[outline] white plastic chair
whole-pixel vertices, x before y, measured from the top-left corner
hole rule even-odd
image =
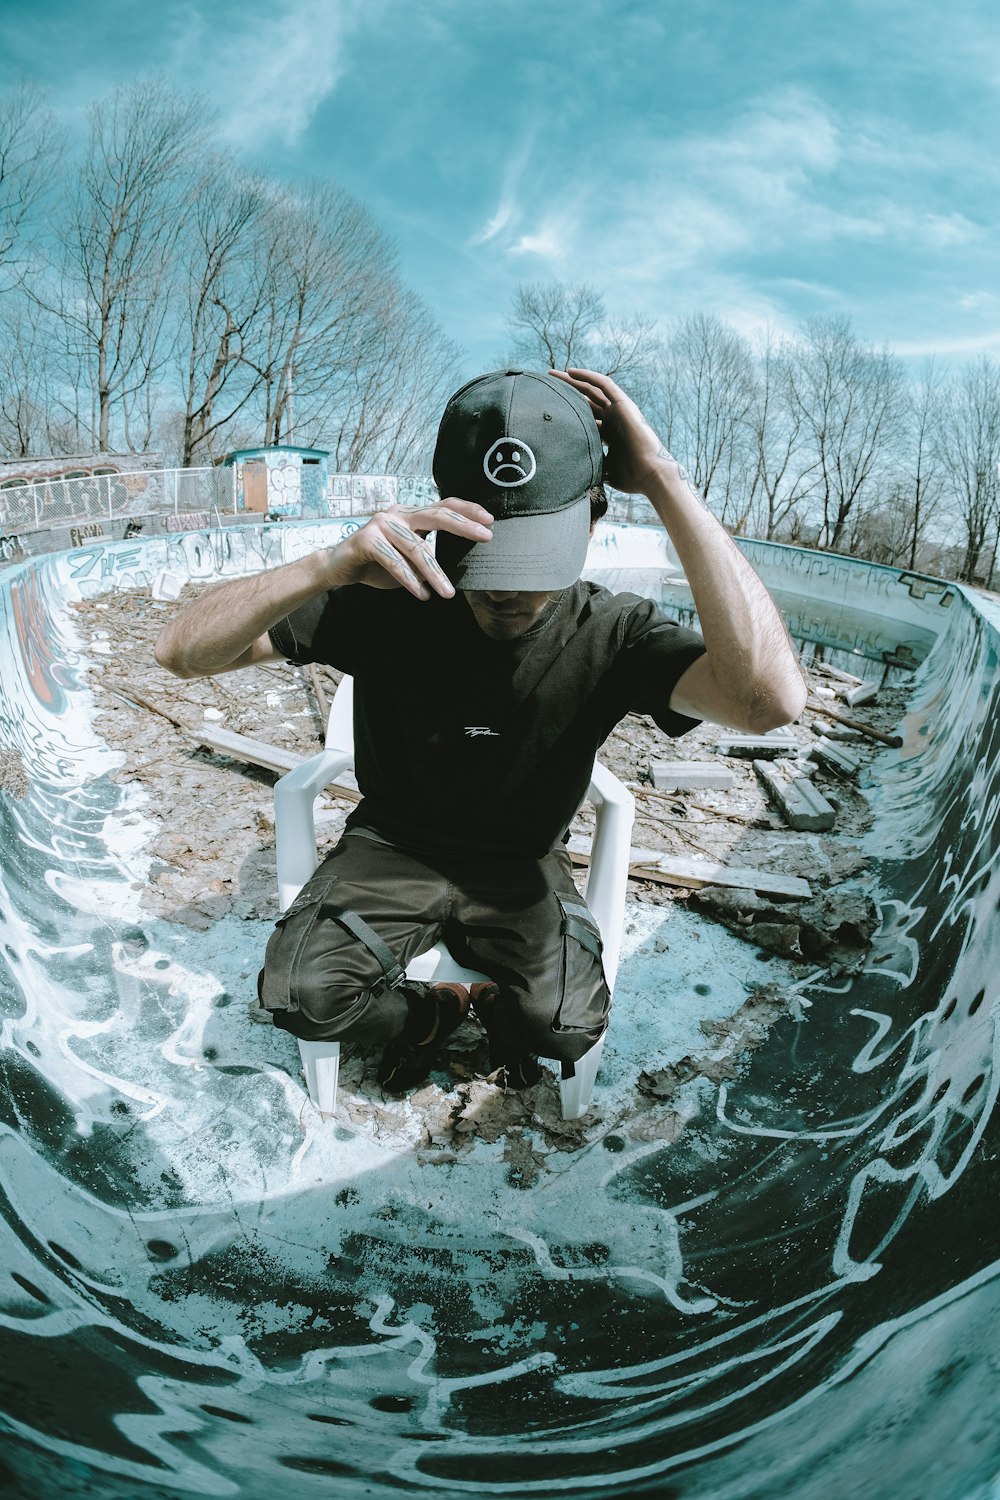
[[[276,851],[280,910],[286,910],[318,865],[314,812],[315,797],[354,763],[353,680],[345,675],[333,699],[323,751],[278,779],[275,788]],[[620,955],[634,805],[632,793],[606,768],[596,761],[587,795],[596,807],[596,825],[584,896],[602,936],[603,964],[609,991],[613,992]],[[337,1041],[298,1041],[309,1097],[319,1111],[332,1114],[336,1106],[340,1045]],[[604,1036],[576,1063],[561,1063],[560,1092],[562,1114],[565,1119],[580,1119],[589,1106],[604,1043]],[[406,969],[407,977],[423,981],[458,981],[468,986],[489,977],[460,965],[442,942],[415,958]]]

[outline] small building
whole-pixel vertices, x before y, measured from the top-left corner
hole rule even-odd
[[[253,511],[276,516],[321,517],[328,513],[326,498],[328,451],[287,445],[236,450],[226,455],[222,462],[235,470],[236,510]]]

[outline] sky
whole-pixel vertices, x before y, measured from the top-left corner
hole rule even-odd
[[[71,128],[83,130],[86,106],[120,83],[155,73],[208,96],[226,140],[247,164],[289,180],[328,176],[364,201],[398,248],[401,271],[465,355],[468,375],[497,362],[506,347],[504,316],[518,282],[588,282],[601,292],[611,315],[655,318],[662,329],[689,312],[711,311],[750,336],[766,328],[792,332],[811,316],[846,315],[860,336],[918,363],[931,353],[950,359],[1000,354],[1000,6],[987,0],[745,0],[381,0],[98,0],[0,0],[0,89],[26,76],[50,87],[52,101]]]

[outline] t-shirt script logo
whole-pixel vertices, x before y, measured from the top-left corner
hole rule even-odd
[[[464,732],[467,737],[499,737],[499,733],[486,726],[466,726]]]

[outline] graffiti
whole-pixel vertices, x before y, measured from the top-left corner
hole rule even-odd
[[[47,1451],[54,1469],[112,1475],[118,1489],[264,1497],[287,1485],[289,1471],[336,1478],[345,1495],[462,1495],[485,1484],[496,1495],[669,1493],[676,1482],[705,1494],[939,1494],[942,1500],[985,1492],[997,1459],[996,1427],[984,1416],[996,1353],[994,1185],[998,1064],[1000,729],[995,702],[1000,612],[958,590],[948,610],[889,584],[890,606],[934,613],[941,634],[918,671],[902,750],[882,759],[870,789],[881,928],[861,973],[798,977],[800,1007],[726,1084],[689,1096],[687,1128],[676,1140],[653,1110],[645,1134],[627,1139],[617,1125],[636,1076],[703,990],[761,966],[703,934],[682,969],[684,912],[670,913],[670,948],[625,958],[614,1039],[595,1098],[604,1116],[585,1149],[549,1150],[525,1120],[523,1137],[542,1163],[537,1189],[519,1181],[502,1144],[478,1141],[474,1171],[440,1160],[419,1130],[405,1147],[308,1111],[288,1036],[245,1017],[267,924],[236,920],[203,934],[149,919],[134,888],[147,878],[134,785],[79,773],[97,739],[66,749],[65,722],[89,725],[89,688],[66,674],[61,717],[20,736],[28,766],[61,764],[64,780],[1,809],[0,897],[6,956],[0,969],[3,1086],[9,1112],[0,1123],[0,1249],[10,1273],[0,1291],[0,1325],[17,1353],[19,1381],[7,1383],[4,1430],[20,1438],[8,1466]],[[188,577],[242,577],[352,534],[359,516],[332,523],[201,531],[82,548],[0,582],[18,640],[0,675],[3,720],[20,726],[60,672],[59,615],[74,600],[171,571]],[[951,1421],[950,1488],[922,1482],[908,1453],[935,1398]],[[876,1442],[879,1460],[859,1487],[823,1469]],[[768,566],[790,594],[816,574],[788,549]],[[837,585],[867,610],[884,582],[852,568]],[[103,1400],[42,1402],[57,1373]],[[822,624],[822,610],[804,587],[799,604]],[[959,1441],[966,1410],[977,1439]]]
[[[59,659],[58,647],[51,628],[48,609],[37,571],[31,571],[9,584],[12,612],[16,634],[28,684],[38,701],[53,713],[62,713],[66,706],[66,691],[74,685],[75,677],[68,665]]]
[[[74,526],[69,529],[69,539],[71,547],[82,547],[85,542],[105,535],[102,523],[91,523],[86,525]]]
[[[278,464],[269,464],[267,468],[268,503],[269,509],[278,514],[293,514],[298,512],[301,504],[300,466],[298,462],[286,460]]]
[[[169,532],[189,530],[208,530],[211,525],[211,516],[206,512],[169,515],[165,518],[165,529]]]

